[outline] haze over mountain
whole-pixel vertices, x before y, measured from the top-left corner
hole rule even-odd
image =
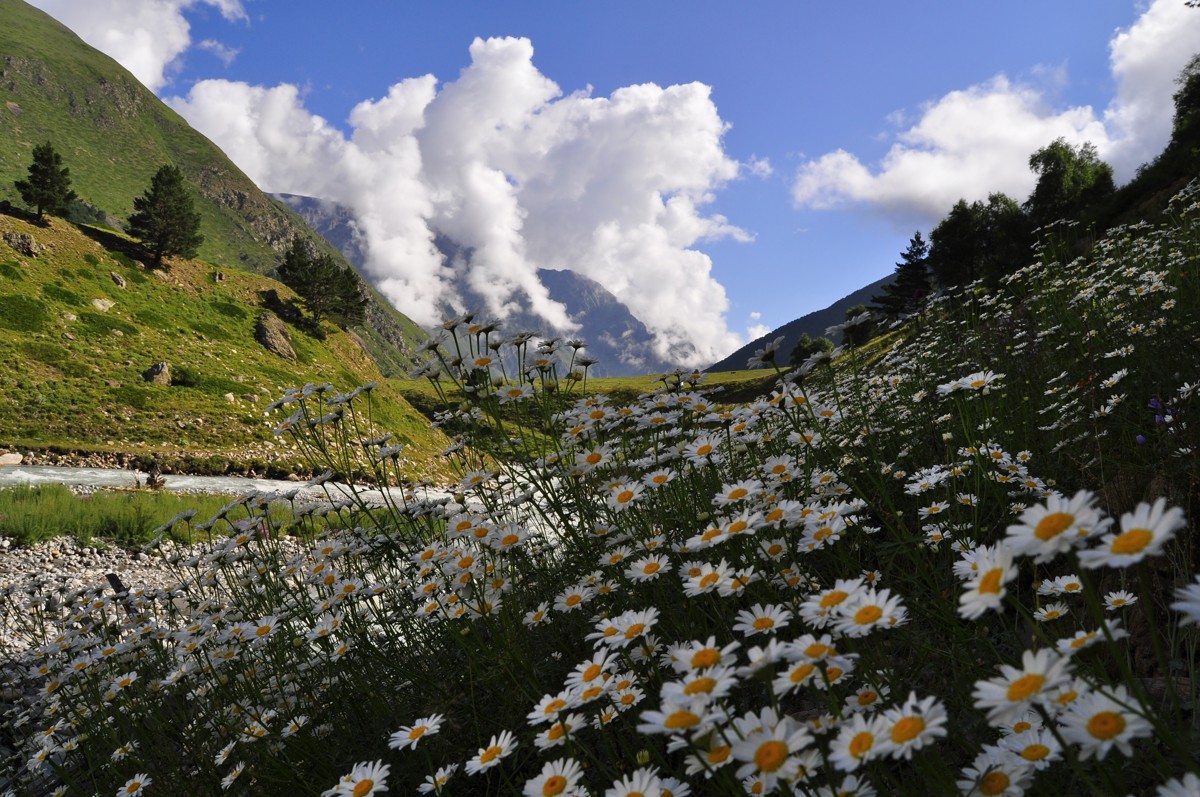
[[[275,267],[279,252],[297,235],[309,238],[347,263],[286,206],[261,192],[215,145],[191,127],[115,61],[90,46],[54,19],[20,0],[2,0],[0,10],[0,199],[22,204],[12,182],[26,177],[33,147],[49,140],[62,156],[80,200],[75,217],[119,227],[132,211],[132,201],[148,188],[151,176],[165,163],[178,166],[193,194],[205,238],[198,257],[226,268],[243,268],[265,274]],[[366,323],[354,329],[371,355],[387,373],[400,373],[410,364],[413,350],[426,334],[373,291]]]
[[[506,332],[537,331],[544,337],[564,335],[587,342],[587,355],[598,361],[589,372],[596,376],[618,376],[671,371],[677,364],[657,356],[653,334],[602,284],[574,271],[542,268],[535,273],[539,283],[544,286],[551,301],[561,304],[574,327],[566,330],[553,328],[526,305],[515,301],[507,304],[501,330]],[[340,251],[368,278],[367,253],[362,234],[352,209],[335,202],[290,194],[275,194],[275,198],[285,203]],[[472,287],[463,264],[471,255],[448,238],[440,236],[434,240],[442,257],[453,266],[459,278],[453,287],[467,308],[477,309],[488,307],[486,297]],[[449,318],[462,310],[445,304],[442,311]],[[491,317],[484,309],[481,315]]]

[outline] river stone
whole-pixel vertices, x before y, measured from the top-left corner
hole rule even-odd
[[[290,336],[286,324],[274,313],[270,311],[265,311],[257,318],[255,333],[256,340],[269,351],[290,362],[296,362],[296,355],[290,343]]]
[[[167,385],[171,385],[171,376],[169,363],[164,362],[160,362],[153,365],[142,373],[143,380],[154,384]]]
[[[16,466],[21,464],[23,460],[23,455],[16,453],[4,453],[0,455],[0,467],[5,466]]]
[[[115,302],[109,299],[103,298],[95,298],[91,300],[91,305],[100,312],[106,312],[114,306],[115,306]]]

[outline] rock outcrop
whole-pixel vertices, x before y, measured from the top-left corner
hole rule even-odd
[[[278,356],[291,362],[296,361],[296,355],[290,341],[290,336],[286,324],[274,313],[270,311],[264,311],[257,319],[255,331],[256,340],[269,351]]]

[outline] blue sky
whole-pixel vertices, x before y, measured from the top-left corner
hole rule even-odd
[[[452,299],[450,268],[488,288],[496,315],[510,302],[530,304],[551,323],[570,324],[530,276],[536,267],[575,268],[608,284],[657,335],[664,349],[693,341],[693,365],[715,360],[747,339],[824,305],[890,272],[913,230],[928,231],[956,199],[1003,190],[1022,200],[1033,182],[1024,162],[1032,151],[1059,136],[1095,143],[1123,180],[1164,145],[1169,130],[1171,81],[1200,42],[1200,13],[1175,0],[1141,4],[1088,0],[994,3],[637,2],[525,3],[268,0],[35,0],[89,42],[114,56],[223,149],[266,190],[316,194],[354,205],[373,253],[372,273],[402,310],[427,323],[435,303]],[[428,248],[434,233],[458,238],[476,252],[471,262],[439,264]]]

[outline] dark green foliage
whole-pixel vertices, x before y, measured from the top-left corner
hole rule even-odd
[[[311,254],[309,244],[300,237],[295,237],[277,270],[277,277],[300,296],[301,301],[316,324],[327,317],[343,328],[362,323],[365,318],[367,299],[362,293],[358,276],[352,269],[341,269],[329,254]]]
[[[189,321],[188,326],[195,331],[208,338],[216,340],[229,340],[234,337],[229,331],[219,325],[207,322],[197,321]]]
[[[111,395],[114,400],[135,409],[142,410],[148,409],[152,400],[152,388],[135,385],[124,385],[113,390]]]
[[[164,256],[194,257],[205,238],[200,234],[201,216],[195,211],[192,198],[185,187],[182,174],[176,166],[167,165],[160,168],[152,179],[150,188],[143,196],[133,199],[134,212],[128,220],[129,232],[146,246],[156,267],[161,266]]]
[[[23,357],[55,367],[67,377],[84,377],[91,371],[89,366],[73,358],[71,354],[60,346],[54,344],[35,341],[21,342],[17,347]]]
[[[1187,141],[1193,141],[1200,136],[1200,53],[1193,56],[1175,81],[1180,87],[1173,96],[1175,111],[1173,122],[1172,144],[1182,144]]]
[[[1087,142],[1076,149],[1060,138],[1030,156],[1029,167],[1040,176],[1034,190],[1022,207],[1035,228],[1062,219],[1074,219],[1086,207],[1112,194],[1115,190],[1111,167],[1099,159],[1095,146]]]
[[[84,311],[79,314],[77,324],[78,331],[85,336],[95,338],[110,335],[117,329],[127,336],[137,335],[139,331],[137,327],[122,320],[107,314],[88,311]]]
[[[896,266],[894,280],[883,288],[884,293],[871,299],[873,306],[886,317],[891,318],[910,314],[917,310],[930,293],[930,277],[927,263],[929,251],[929,246],[922,236],[920,231],[916,231],[909,243],[908,247],[901,255],[902,259]]]
[[[245,385],[230,379],[226,378],[207,375],[186,366],[180,366],[172,369],[171,380],[172,386],[191,388],[197,389],[215,396],[221,396],[227,393],[241,393],[245,391]]]
[[[92,266],[96,266],[100,265],[100,259],[94,254],[89,252],[84,254],[83,257],[84,262]]]
[[[848,325],[843,328],[843,338],[846,343],[855,346],[861,346],[871,340],[875,335],[877,325],[869,307],[862,303],[846,310],[845,319]],[[868,317],[853,324],[848,324],[853,320],[862,318],[864,315]]]
[[[129,269],[134,269],[138,267],[136,261],[123,252],[117,251],[110,251],[108,254],[113,260]],[[92,265],[96,265],[100,262],[98,260]]]
[[[932,275],[942,287],[952,289],[985,277],[993,285],[1005,274],[1018,269],[1028,258],[1031,241],[1028,220],[1016,202],[1002,193],[992,193],[986,204],[979,201],[969,204],[961,199],[931,233],[927,262]]]
[[[140,323],[153,329],[166,332],[174,329],[174,322],[157,311],[152,309],[147,308],[136,311],[133,315],[134,319]]]
[[[15,261],[5,261],[0,263],[0,275],[9,280],[16,281],[21,281],[23,276]]]
[[[21,332],[43,332],[50,322],[50,314],[45,304],[38,300],[30,297],[18,295],[5,295],[0,297],[0,328]]]
[[[70,186],[71,182],[68,168],[62,165],[62,159],[49,142],[33,147],[33,161],[29,167],[27,179],[14,181],[14,185],[25,203],[34,208],[40,222],[47,212],[57,216],[66,213],[70,204],[77,198]]]
[[[57,285],[44,285],[41,290],[42,293],[45,298],[75,307],[79,307],[84,306],[85,300],[81,295],[75,292]]]
[[[790,353],[790,364],[797,367],[814,354],[821,351],[831,351],[834,346],[832,340],[826,337],[812,338],[807,332],[802,334]]]
[[[171,370],[171,383],[173,386],[186,387],[195,387],[199,384],[200,378],[199,374],[185,366],[179,366]]]
[[[240,305],[227,301],[216,300],[209,303],[212,308],[226,317],[237,320],[243,320],[248,317],[248,313],[246,309]]]

